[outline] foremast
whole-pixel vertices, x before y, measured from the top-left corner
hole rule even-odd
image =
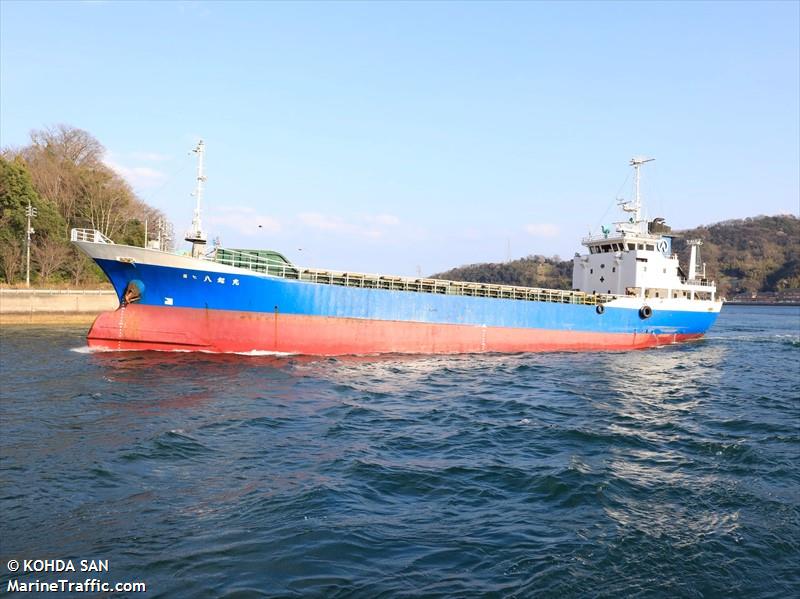
[[[192,243],[191,255],[195,258],[199,258],[203,255],[207,239],[206,233],[203,231],[201,221],[201,204],[203,192],[203,185],[206,180],[204,172],[204,143],[202,138],[194,150],[198,157],[197,179],[196,188],[194,194],[196,198],[196,206],[194,210],[191,228],[186,234],[185,240]]]

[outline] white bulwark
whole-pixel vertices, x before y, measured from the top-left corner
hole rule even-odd
[[[672,251],[672,236],[663,219],[645,220],[641,216],[640,167],[653,159],[633,158],[630,164],[635,168],[635,199],[631,202],[619,201],[620,209],[631,216],[626,220],[615,223],[615,231],[603,228],[601,233],[584,238],[581,243],[590,251],[585,255],[576,255],[573,261],[573,290],[594,294],[611,294],[642,299],[676,299],[690,301],[696,300],[716,302],[716,287],[714,281],[708,281],[705,276],[705,265],[700,266],[698,249],[702,242],[698,240],[688,241],[691,248],[690,262],[687,271],[681,268],[677,256]]]

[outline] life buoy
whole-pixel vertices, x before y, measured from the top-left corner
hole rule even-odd
[[[605,309],[603,304],[599,304],[596,306],[596,310],[597,314],[601,315],[604,313]]]
[[[651,307],[647,305],[643,305],[639,311],[639,316],[643,319],[647,319],[651,317],[653,313],[653,311]]]

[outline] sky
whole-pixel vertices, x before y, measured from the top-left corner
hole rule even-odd
[[[88,131],[106,147],[106,162],[128,180],[142,199],[166,213],[180,238],[191,222],[197,161],[191,151],[201,137],[206,144],[206,186],[203,209],[203,228],[226,247],[278,249],[300,265],[374,273],[426,275],[469,263],[506,260],[534,254],[568,257],[581,250],[580,238],[616,220],[615,198],[632,196],[630,157],[656,157],[643,168],[642,194],[649,216],[663,216],[676,229],[750,216],[800,213],[800,2],[221,2],[0,2],[0,147],[25,146],[31,131],[62,123]]]

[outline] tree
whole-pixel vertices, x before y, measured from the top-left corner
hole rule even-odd
[[[69,230],[77,220],[84,191],[81,176],[82,171],[96,165],[102,165],[101,160],[105,151],[102,145],[86,131],[64,125],[58,125],[52,128],[31,131],[31,144],[20,151],[19,155],[29,168],[34,186],[40,196],[49,200],[56,206],[63,217],[64,236],[69,236]]]
[[[92,261],[82,252],[74,247],[72,247],[65,264],[65,271],[69,274],[72,279],[73,283],[76,287],[81,285],[92,271]]]
[[[69,247],[65,244],[51,237],[47,237],[37,241],[32,247],[32,257],[37,267],[41,282],[48,283],[53,275],[57,271],[64,265],[69,255]]]
[[[92,228],[100,231],[108,237],[114,239],[124,229],[126,222],[133,218],[137,204],[134,193],[126,182],[110,169],[104,165],[95,165],[81,173],[83,199],[79,214],[87,220]]]
[[[41,197],[51,200],[63,216],[64,231],[67,236],[72,227],[90,227],[113,239],[124,242],[132,242],[127,239],[131,234],[137,240],[143,238],[130,223],[135,220],[140,224],[147,218],[154,220],[164,215],[138,199],[129,184],[109,166],[103,163],[104,147],[86,131],[64,125],[59,125],[50,128],[31,132],[31,144],[17,153],[30,170],[34,187]]]
[[[7,278],[15,279],[15,246],[24,249],[27,222],[24,210],[29,202],[39,212],[32,224],[36,231],[33,253],[43,280],[48,280],[60,273],[78,283],[87,276],[94,276],[101,272],[82,256],[70,251],[65,244],[72,227],[91,227],[120,243],[139,245],[144,243],[144,222],[166,221],[163,214],[140,200],[126,181],[103,161],[105,150],[102,144],[86,131],[66,125],[31,131],[31,144],[21,149],[3,149],[0,153],[0,245],[5,249],[0,257],[0,266],[8,263],[2,274]]]
[[[46,242],[53,248],[59,244],[63,249],[64,243],[58,240],[63,238],[63,220],[53,204],[40,197],[34,189],[30,175],[23,161],[18,158],[10,161],[0,156],[0,245],[3,249],[0,254],[5,279],[9,284],[13,283],[22,267],[21,258],[26,240],[26,232],[27,222],[26,209],[29,204],[37,209],[37,215],[31,223],[35,231],[34,237],[40,244]],[[46,259],[45,264],[51,264]]]
[[[22,258],[23,252],[20,243],[13,239],[0,244],[0,268],[2,268],[4,278],[9,285],[15,284],[18,274],[22,268]]]
[[[62,163],[67,162],[79,167],[88,166],[100,163],[105,152],[103,145],[90,134],[84,130],[59,123],[58,125],[40,130],[33,130],[30,134],[33,148],[43,151]]]
[[[41,197],[34,188],[30,175],[24,162],[19,158],[9,161],[0,155],[0,243],[7,243],[13,240],[24,243],[27,224],[26,209],[29,204],[36,208],[37,214],[32,224],[39,235],[43,237],[60,235],[63,227],[63,220],[54,205]]]

